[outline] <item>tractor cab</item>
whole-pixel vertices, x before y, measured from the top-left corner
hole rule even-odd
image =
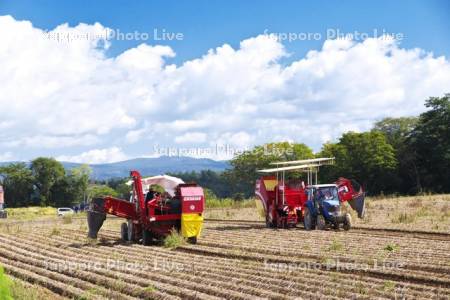
[[[343,211],[342,206],[342,202],[348,202],[353,209],[357,211],[359,217],[363,219],[364,213],[364,193],[358,183],[344,178],[340,178],[335,184],[327,184],[311,185],[307,187],[306,192],[308,196],[304,211],[304,223],[305,229],[309,230],[317,228],[322,230],[331,227],[338,230],[341,224],[345,230],[349,230],[352,224],[351,215]],[[359,186],[359,190],[355,189]]]
[[[338,188],[336,184],[323,184],[321,185],[312,185],[307,187],[306,191],[308,198],[309,203],[312,203],[313,209],[322,212],[326,219],[334,219],[339,218],[341,211],[341,202],[339,196]]]
[[[323,206],[339,208],[340,206],[340,202],[339,198],[338,187],[334,184],[324,184],[320,185],[312,185],[307,188],[306,192],[308,196],[308,200],[315,202],[317,206],[323,207]],[[336,209],[332,209],[333,211]]]

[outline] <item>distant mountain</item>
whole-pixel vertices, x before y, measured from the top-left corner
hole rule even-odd
[[[102,164],[89,164],[93,171],[91,177],[92,179],[103,180],[113,178],[128,177],[130,170],[138,170],[143,176],[158,175],[168,173],[173,173],[197,171],[205,170],[222,171],[229,167],[228,161],[219,161],[203,158],[181,157],[176,157],[162,156],[155,158],[138,158],[119,162]],[[78,163],[66,162],[61,162],[67,171],[82,165]],[[17,162],[0,162],[0,166],[6,165]]]
[[[90,166],[93,171],[91,178],[101,180],[120,177],[128,177],[130,170],[138,170],[143,176],[164,174],[165,173],[172,173],[198,171],[205,170],[222,171],[229,167],[229,163],[226,161],[219,161],[203,158],[179,157],[162,156],[157,158],[140,158],[113,163],[101,164],[91,164]],[[80,165],[81,164],[66,162],[61,162],[67,170],[69,170]]]

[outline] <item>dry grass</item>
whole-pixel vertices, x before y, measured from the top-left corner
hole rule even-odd
[[[367,212],[366,216],[372,220],[371,222],[363,221],[356,219],[356,224],[362,226],[383,227],[403,229],[431,231],[450,232],[450,218],[449,220],[450,195],[431,195],[427,196],[402,197],[392,198],[368,198],[371,204]]]
[[[372,198],[370,197],[366,198],[366,214],[364,219],[358,219],[355,211],[351,209],[347,203],[344,202],[343,211],[351,214],[355,226],[366,227],[403,229],[444,232],[450,232],[450,195],[433,195],[431,196],[397,197],[392,197],[382,198],[378,197]],[[262,213],[262,207],[256,204],[256,208],[238,208],[210,209],[205,212],[205,217],[215,219],[250,220],[264,221],[264,213]]]
[[[19,220],[32,220],[46,218],[55,218],[57,214],[57,212],[56,208],[50,207],[25,207],[23,208],[9,208],[7,209],[8,215],[8,219]]]

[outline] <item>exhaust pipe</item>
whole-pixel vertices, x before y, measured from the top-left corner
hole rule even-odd
[[[97,239],[97,237],[98,233],[104,222],[106,218],[106,214],[104,210],[104,199],[102,198],[94,198],[91,202],[89,209],[87,212],[87,219],[89,231],[88,233],[88,237],[93,239]]]

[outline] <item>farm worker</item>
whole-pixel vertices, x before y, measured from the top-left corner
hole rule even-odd
[[[146,212],[147,216],[148,214],[148,209],[147,205],[149,201],[153,200],[153,199],[155,196],[155,192],[151,186],[146,196],[145,202]]]

